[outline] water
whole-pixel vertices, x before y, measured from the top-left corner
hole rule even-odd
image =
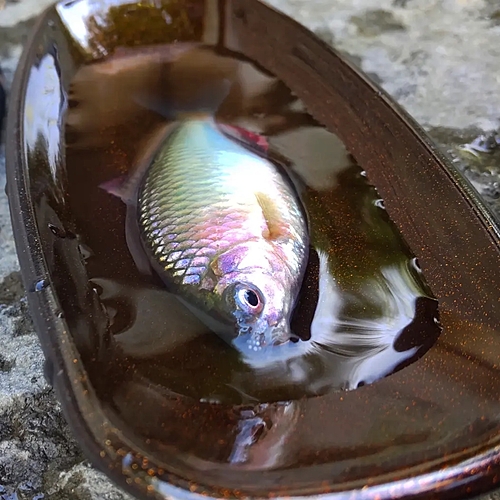
[[[236,441],[222,459],[239,464],[266,424],[262,413],[278,414],[280,419],[295,418],[295,401],[340,390],[355,389],[393,373],[421,357],[439,336],[438,310],[415,259],[385,211],[383,201],[337,138],[319,126],[282,82],[233,56],[208,49],[173,52],[128,49],[106,62],[82,67],[75,77],[70,94],[66,133],[68,190],[81,256],[86,264],[92,287],[106,313],[109,328],[88,358],[89,368],[103,399],[108,400],[126,420],[128,402],[139,386],[148,387],[147,398],[181,398],[183,404],[250,405],[249,414],[239,412],[233,427]],[[168,103],[169,108],[193,109],[222,78],[231,81],[231,91],[217,112],[217,120],[266,136],[272,156],[287,164],[288,174],[300,187],[300,196],[309,215],[312,251],[291,327],[301,340],[284,348],[282,356],[271,363],[250,366],[241,360],[238,353],[194,317],[156,278],[143,275],[136,268],[125,240],[125,204],[98,186],[131,171],[146,155],[165,126],[165,118],[140,104],[145,96],[155,96],[148,102]],[[52,229],[64,237],[64,230]],[[267,404],[281,402],[270,409]]]

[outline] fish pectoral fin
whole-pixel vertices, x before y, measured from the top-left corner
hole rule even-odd
[[[283,220],[282,215],[278,207],[272,198],[268,195],[264,193],[259,192],[255,194],[258,203],[261,208],[266,223],[266,227],[263,231],[263,237],[268,240],[276,240],[284,238],[289,238],[291,235],[288,225]]]

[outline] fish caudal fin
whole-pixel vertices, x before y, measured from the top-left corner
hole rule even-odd
[[[134,101],[140,106],[157,114],[169,121],[192,119],[209,118],[213,117],[229,93],[231,86],[231,81],[228,79],[221,79],[221,80],[203,85],[194,93],[188,101],[185,99],[176,99],[175,96],[164,96],[139,94],[134,97]]]
[[[156,113],[170,121],[189,118],[193,115],[199,118],[200,115],[214,116],[223,102],[229,94],[232,86],[237,80],[238,64],[229,57],[224,57],[202,47],[196,47],[186,51],[169,64],[161,78],[160,93],[138,94],[134,99],[140,106]]]

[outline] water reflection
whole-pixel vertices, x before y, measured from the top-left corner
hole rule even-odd
[[[162,43],[166,40],[193,40],[203,38],[206,43],[215,43],[217,31],[217,2],[208,1],[206,6],[203,2],[175,2],[160,0],[152,2],[125,2],[118,0],[106,0],[106,2],[97,2],[90,0],[79,0],[75,1],[58,2],[56,9],[60,18],[79,50],[86,60],[98,59],[111,53],[118,46],[137,46],[137,29],[142,33],[141,45]],[[204,23],[206,30],[201,30]]]
[[[272,469],[280,466],[284,454],[283,449],[287,444],[287,439],[294,431],[300,417],[301,406],[300,402],[288,402],[275,405],[260,405],[254,409],[243,410],[235,432],[236,436],[228,459],[228,463],[249,469]]]
[[[311,343],[317,350],[329,352],[326,356],[336,356],[337,375],[332,385],[348,389],[356,388],[362,383],[370,383],[394,371],[396,367],[416,354],[420,345],[398,352],[395,348],[396,341],[414,320],[416,315],[416,301],[422,295],[407,266],[403,264],[381,268],[380,276],[369,279],[364,283],[362,293],[369,298],[372,305],[385,312],[380,317],[370,318],[349,318],[342,314],[342,306],[348,308],[347,302],[359,302],[358,298],[351,296],[343,297],[329,271],[328,260],[324,254],[320,254],[320,286],[318,306],[311,327]],[[328,381],[323,381],[322,386],[328,385]]]
[[[250,470],[272,469],[283,465],[287,457],[298,424],[304,409],[305,400],[285,402],[253,404],[230,406],[194,402],[188,399],[180,397],[165,387],[152,384],[138,373],[128,373],[117,383],[111,398],[112,411],[110,417],[118,428],[132,429],[147,440],[145,446],[165,453],[172,452],[188,458],[202,467],[206,460],[232,464],[236,468]],[[195,457],[189,455],[192,450],[198,450]],[[186,426],[186,418],[189,418],[190,425]],[[138,422],[138,407],[141,416]],[[191,429],[198,429],[195,434]]]
[[[166,46],[118,50],[104,61],[81,68],[72,84],[71,95],[76,105],[67,116],[75,137],[69,150],[72,161],[72,202],[87,246],[93,251],[87,265],[94,284],[98,285],[114,336],[117,365],[133,365],[150,383],[187,398],[208,403],[254,404],[273,401],[287,401],[343,389],[352,389],[385,376],[424,353],[439,334],[436,302],[431,298],[419,273],[412,263],[412,257],[384,209],[379,196],[337,138],[314,121],[299,100],[281,82],[250,63],[206,47],[183,43]],[[204,91],[224,79],[233,84],[217,115],[217,121],[259,133],[269,142],[268,154],[290,174],[308,213],[312,246],[309,264],[292,328],[302,340],[288,343],[273,351],[273,356],[246,362],[192,315],[162,285],[141,274],[132,261],[123,234],[124,221],[123,206],[97,186],[141,165],[149,165],[147,160],[163,138],[166,118],[137,104],[135,97],[143,94],[174,109],[190,109]],[[251,438],[255,422],[240,429],[242,442]],[[98,228],[93,222],[97,216],[101,222]]]
[[[272,400],[323,394],[332,390],[352,389],[383,377],[413,359],[432,344],[439,333],[436,302],[432,299],[422,296],[411,261],[381,268],[380,275],[364,282],[360,295],[342,292],[331,273],[327,256],[320,253],[318,301],[310,327],[310,339],[285,346],[271,364],[268,359],[260,365],[253,364],[251,369],[237,359],[231,349],[217,339],[171,295],[160,289],[152,288],[146,289],[104,280],[93,280],[102,288],[101,299],[106,305],[113,329],[120,331],[114,338],[125,356],[136,360],[148,376],[175,391],[208,402],[222,402],[230,400],[243,403],[254,403],[265,398]],[[366,312],[370,308],[383,311],[370,317],[349,313],[357,308]],[[158,310],[168,311],[168,318],[154,313]],[[194,361],[198,353],[204,361],[200,364]],[[241,435],[251,431],[246,423]],[[210,362],[218,364],[218,369],[211,368]]]
[[[56,58],[50,54],[45,54],[38,65],[31,68],[26,90],[24,113],[24,135],[25,153],[27,157],[36,150],[38,140],[43,142],[44,146],[40,149],[46,152],[51,175],[57,186],[58,165],[61,158],[61,146],[60,142],[62,123],[66,102],[65,94],[62,90]]]

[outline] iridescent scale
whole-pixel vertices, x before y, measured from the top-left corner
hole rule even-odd
[[[178,285],[202,285],[210,264],[216,256],[243,242],[263,239],[268,231],[268,224],[255,193],[261,193],[267,199],[272,200],[275,214],[290,236],[279,241],[281,258],[285,260],[290,272],[299,274],[304,261],[306,233],[303,215],[293,190],[273,164],[248,150],[237,142],[224,135],[212,120],[181,121],[169,136],[154,160],[139,191],[138,214],[141,235],[150,255],[168,278]]]

